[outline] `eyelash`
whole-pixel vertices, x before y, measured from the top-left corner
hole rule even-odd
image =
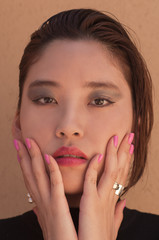
[[[95,101],[93,102],[98,101],[98,103],[101,101],[104,102],[104,101],[107,103],[103,104],[98,104],[99,105],[93,104],[89,104],[92,105],[93,105],[97,107],[103,107],[108,106],[114,103],[114,102],[107,98],[108,99],[104,98],[101,98],[99,97],[92,100]]]
[[[37,104],[41,105],[54,104],[58,104],[56,100],[54,98],[48,97],[41,97],[32,101],[35,102]],[[110,100],[111,99],[101,98],[99,97],[94,99],[90,102],[97,101],[98,101],[98,103],[101,101],[104,102],[104,101],[107,103],[103,104],[95,104],[90,103],[88,104],[94,106],[99,107],[103,107],[108,106],[114,103],[116,103]],[[44,102],[42,103],[39,101],[42,100],[43,98]],[[46,100],[46,102],[44,101]]]
[[[54,98],[48,97],[40,97],[38,98],[33,100],[33,102],[37,103],[36,104],[42,105],[53,104],[51,103],[56,104],[57,104],[57,102]],[[47,101],[49,102],[47,102],[41,103],[40,100],[42,100],[43,98],[45,102],[45,99]],[[50,100],[51,100],[51,101],[50,102]],[[54,102],[53,103],[53,101],[54,101]]]

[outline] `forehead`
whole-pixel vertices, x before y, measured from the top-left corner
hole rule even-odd
[[[37,79],[48,79],[53,78],[57,81],[58,80],[67,80],[67,83],[74,78],[74,82],[81,81],[97,80],[98,79],[102,80],[103,79],[111,81],[115,81],[116,83],[120,80],[121,85],[121,78],[126,85],[125,68],[124,70],[123,66],[115,56],[102,44],[92,40],[55,40],[46,46],[37,62],[32,65],[29,70],[26,81],[33,81]]]

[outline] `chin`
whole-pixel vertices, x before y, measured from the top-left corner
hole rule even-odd
[[[68,194],[79,194],[83,192],[83,182],[84,182],[82,178],[80,182],[78,178],[78,181],[72,180],[71,182],[70,179],[67,179],[63,178],[64,188],[65,193]]]
[[[84,174],[78,172],[78,174],[76,171],[76,175],[74,172],[72,172],[69,174],[68,174],[61,172],[62,174],[63,182],[64,186],[64,190],[66,194],[71,194],[69,195],[74,194],[72,195],[77,194],[81,194],[83,191],[84,178]]]
[[[82,194],[83,190],[83,186],[84,182],[85,174],[86,169],[74,169],[64,168],[60,166],[60,170],[62,177],[63,181],[64,189],[65,194],[71,195]],[[50,175],[47,167],[46,165],[46,169],[48,176]]]

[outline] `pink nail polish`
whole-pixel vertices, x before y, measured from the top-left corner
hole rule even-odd
[[[47,164],[51,164],[50,163],[49,155],[45,154],[44,156],[47,163]]]
[[[14,145],[17,151],[19,151],[19,145],[17,140],[15,138],[14,141]]]
[[[117,147],[118,143],[118,136],[116,136],[118,135],[114,136],[114,146]]]
[[[134,145],[132,143],[130,146],[129,153],[132,155],[134,151]]]
[[[100,163],[103,157],[103,154],[100,154],[98,158],[98,163]]]
[[[26,139],[26,144],[28,149],[30,149],[31,148],[31,144],[29,139],[27,137]]]
[[[131,144],[134,138],[134,133],[131,133],[129,134],[128,143]]]

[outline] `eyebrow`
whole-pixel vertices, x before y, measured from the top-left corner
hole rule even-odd
[[[29,89],[35,87],[49,86],[54,87],[58,87],[59,89],[60,85],[60,84],[55,81],[45,80],[36,80],[29,85]]]
[[[118,87],[119,86],[117,86],[114,84],[110,82],[99,82],[91,81],[93,82],[89,82],[84,85],[84,87],[96,89],[97,88],[105,88],[112,89],[120,91]]]
[[[110,82],[100,82],[92,81],[90,82],[86,82],[84,85],[85,88],[93,88],[91,89],[102,88],[111,89],[115,90],[120,91],[120,90],[117,85],[114,84]],[[61,86],[58,82],[51,80],[36,80],[29,85],[29,89],[32,88],[37,87],[41,87],[46,86],[55,87],[59,88]]]

